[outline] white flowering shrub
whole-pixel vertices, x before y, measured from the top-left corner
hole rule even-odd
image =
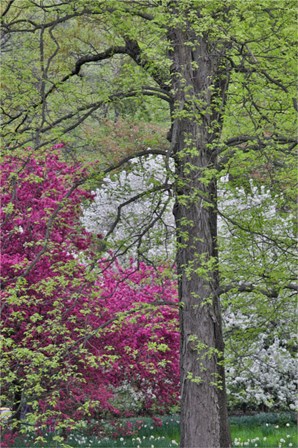
[[[266,340],[272,337],[262,333],[258,341],[253,342],[248,353],[244,356],[239,356],[238,362],[228,366],[226,370],[229,400],[232,407],[254,408],[258,407],[268,409],[289,409],[293,410],[297,409],[298,402],[296,398],[297,384],[296,371],[297,373],[297,362],[293,355],[287,346],[287,341],[282,341],[277,338],[269,345]]]
[[[291,283],[295,278],[295,257],[293,223],[293,218],[290,213],[285,213],[278,209],[277,204],[282,203],[282,197],[274,197],[263,186],[259,189],[251,183],[250,193],[245,192],[242,188],[231,191],[227,188],[221,190],[220,213],[220,264],[223,289],[228,291],[221,297],[224,310],[224,329],[226,336],[227,380],[230,403],[233,406],[288,409],[296,409],[295,399],[297,363],[295,359],[295,322],[296,306]]]
[[[296,372],[297,368],[294,357],[295,321],[295,302],[290,284],[296,278],[294,258],[293,217],[276,206],[283,201],[282,197],[273,197],[270,191],[263,187],[257,188],[252,181],[248,192],[240,188],[232,188],[227,179],[223,178],[219,182],[218,221],[221,283],[223,288],[222,301],[224,328],[226,340],[227,382],[231,406],[243,406],[293,409],[295,405]],[[117,254],[163,261],[174,256],[174,241],[175,225],[172,211],[174,200],[169,189],[173,174],[173,163],[162,156],[148,155],[131,161],[123,171],[105,178],[100,188],[96,190],[93,204],[83,211],[82,221],[89,232],[104,234]]]
[[[171,172],[167,168],[168,160],[161,155],[155,156],[149,155],[143,157],[132,159],[127,165],[126,169],[113,175],[104,178],[101,187],[96,190],[93,204],[83,211],[82,221],[88,231],[95,233],[102,233],[119,256],[124,254],[145,259],[164,259],[174,255],[174,218],[172,212],[173,200],[170,188],[171,178]]]

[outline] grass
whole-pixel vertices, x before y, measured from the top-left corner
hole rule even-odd
[[[297,432],[294,419],[271,414],[260,415],[252,417],[232,417],[230,420],[233,443],[233,447],[262,448],[298,448]],[[168,416],[162,418],[164,424],[160,427],[155,426],[149,418],[145,419],[142,429],[136,435],[128,437],[108,438],[101,438],[82,433],[73,432],[68,439],[65,446],[80,448],[146,448],[175,448],[179,446],[179,418],[176,416]],[[61,442],[55,442],[49,438],[47,443],[33,445],[33,440],[29,436],[19,441],[14,446],[19,448],[30,447],[36,447],[59,448],[62,446]]]
[[[295,415],[287,413],[273,414],[262,413],[254,416],[231,417],[230,420],[233,443],[235,447],[246,447],[251,448],[255,447],[266,448],[275,448],[290,447],[297,448],[297,429],[295,419]]]
[[[231,429],[233,438],[233,443],[234,447],[245,447],[252,448],[256,447],[265,448],[277,448],[290,447],[297,448],[297,435],[296,426],[289,424],[289,426],[281,427],[278,425],[274,425],[268,424],[264,426],[258,426],[244,427],[231,425]]]

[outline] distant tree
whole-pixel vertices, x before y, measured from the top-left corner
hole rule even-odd
[[[219,192],[222,197],[220,208],[221,217],[219,221],[220,267],[222,292],[221,297],[224,319],[224,332],[226,336],[227,377],[230,405],[257,409],[294,409],[297,405],[294,391],[297,389],[295,349],[295,298],[297,291],[295,280],[296,253],[295,244],[295,219],[290,210],[281,210],[285,203],[284,194],[275,195],[264,186],[258,187],[252,179],[247,189],[232,186],[226,181]],[[237,275],[239,284],[235,285],[235,271]]]

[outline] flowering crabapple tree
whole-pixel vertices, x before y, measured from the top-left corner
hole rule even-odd
[[[106,351],[103,356],[103,363],[107,362],[106,377],[117,393],[114,402],[121,406],[121,398],[131,401],[129,410],[122,399],[122,404],[127,416],[135,410],[139,412],[155,412],[158,408],[158,413],[168,412],[172,406],[177,406],[179,399],[179,343],[180,339],[178,320],[177,285],[167,268],[149,266],[142,262],[138,264],[131,260],[128,266],[124,267],[116,260],[112,268],[104,269],[105,262],[109,265],[109,261],[100,263],[102,272],[97,284],[102,289],[101,300],[106,309],[107,317],[103,316],[103,320],[108,320],[109,316],[117,315],[119,319],[105,330],[101,336],[101,345]]]
[[[18,425],[25,410],[30,410],[31,423],[39,422],[38,412],[43,411],[42,419],[49,422],[63,416],[67,421],[68,409],[72,409],[73,401],[77,401],[76,411],[88,398],[96,399],[106,405],[109,395],[103,388],[90,385],[89,392],[81,392],[85,374],[88,370],[88,351],[83,348],[70,348],[85,332],[88,325],[87,315],[91,312],[94,317],[99,313],[100,306],[94,302],[92,309],[87,296],[91,294],[91,284],[85,280],[86,270],[77,256],[87,249],[90,243],[90,236],[78,226],[78,214],[81,201],[91,197],[88,193],[77,188],[84,174],[78,166],[69,166],[59,160],[57,147],[44,157],[35,158],[30,149],[25,150],[20,157],[7,155],[2,164],[2,205],[1,209],[2,227],[2,311],[3,365],[2,369],[4,386],[2,390],[4,403],[12,408],[12,421]],[[103,380],[98,377],[99,385]]]
[[[227,367],[228,389],[229,402],[231,408],[241,409],[245,411],[250,409],[295,411],[297,408],[296,393],[297,387],[297,362],[293,354],[293,350],[289,350],[289,340],[286,338],[280,339],[267,331],[260,335],[258,340],[253,341],[249,351],[244,357],[236,345],[234,352],[229,354],[235,358],[237,354],[240,360],[236,365],[235,361]]]
[[[69,431],[80,419],[87,420],[99,415],[120,415],[123,410],[115,398],[117,390],[125,389],[127,381],[142,398],[142,410],[148,412],[156,406],[166,410],[177,402],[178,367],[177,360],[178,340],[176,297],[176,286],[165,268],[156,270],[143,264],[139,266],[132,262],[124,270],[118,262],[113,268],[105,261],[94,262],[94,238],[80,226],[81,201],[90,200],[90,194],[79,188],[87,173],[78,165],[68,165],[61,160],[58,147],[54,147],[47,155],[36,157],[30,149],[22,152],[22,156],[6,156],[2,164],[2,205],[1,209],[2,231],[2,377],[2,402],[12,410],[9,428],[16,432],[28,425]]]

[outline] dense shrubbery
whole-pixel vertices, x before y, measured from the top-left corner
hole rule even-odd
[[[94,264],[94,238],[81,228],[79,220],[81,201],[91,198],[88,193],[78,188],[85,174],[79,166],[69,166],[60,161],[58,152],[54,149],[44,158],[36,158],[29,149],[23,158],[7,157],[2,164],[2,283],[2,337],[3,341],[2,370],[2,403],[13,409],[11,428],[19,429],[19,420],[26,416],[26,424],[69,429],[79,420],[112,414],[117,416],[127,412],[141,411],[132,404],[130,409],[123,408],[120,392],[132,389],[142,404],[142,412],[153,410],[167,411],[177,400],[178,367],[177,362],[178,331],[175,283],[167,278],[167,271],[161,268],[156,270],[143,264],[137,267],[132,262],[123,269],[118,262],[112,266],[102,259]]]

